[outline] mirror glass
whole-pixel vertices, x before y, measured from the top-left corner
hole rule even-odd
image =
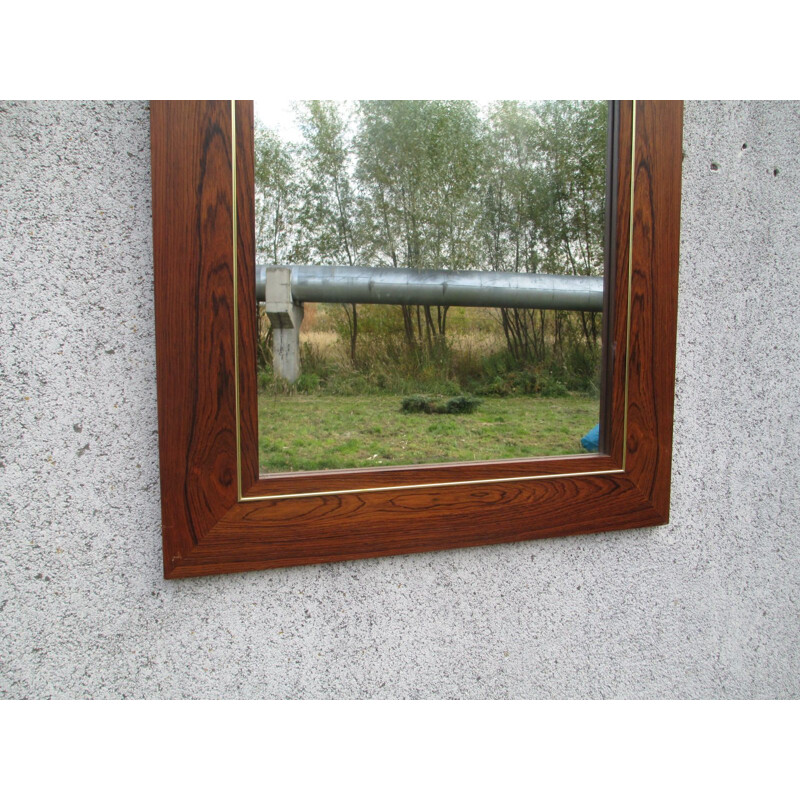
[[[301,101],[290,103],[255,100],[255,168],[258,319],[259,446],[261,473],[478,461],[580,453],[596,449],[600,413],[603,283],[607,255],[610,104],[603,101]]]

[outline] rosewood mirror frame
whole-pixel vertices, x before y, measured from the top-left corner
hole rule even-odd
[[[621,101],[616,107],[613,142],[616,184],[610,218],[616,244],[606,271],[601,453],[542,458],[259,476],[257,426],[253,104],[248,101],[152,101],[151,116],[155,309],[164,574],[175,578],[381,556],[658,525],[667,522],[669,512],[676,334],[683,105],[677,101]]]

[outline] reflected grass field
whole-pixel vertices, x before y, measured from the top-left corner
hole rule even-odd
[[[598,421],[599,405],[597,400],[580,395],[553,398],[529,397],[485,398],[474,414],[456,415],[407,414],[400,411],[402,398],[398,395],[329,396],[321,395],[286,395],[263,393],[259,395],[259,454],[262,473],[470,461],[582,453],[580,440]]]

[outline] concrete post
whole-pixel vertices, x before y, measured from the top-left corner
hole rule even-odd
[[[275,374],[292,383],[296,382],[300,375],[300,357],[299,334],[304,312],[302,303],[294,303],[292,299],[291,284],[291,269],[281,267],[267,270],[265,293],[265,301],[266,311],[273,330],[273,366]]]

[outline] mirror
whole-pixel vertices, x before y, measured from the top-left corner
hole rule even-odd
[[[594,101],[306,101],[283,103],[255,100],[255,200],[259,465],[261,474],[498,460],[574,454],[598,450],[602,390],[604,281],[612,249],[614,104]]]
[[[512,542],[547,537],[641,528],[665,523],[669,519],[681,196],[682,102],[638,100],[613,103],[613,144],[610,227],[615,231],[604,277],[604,296],[600,450],[595,454],[355,469],[259,474],[256,288],[253,104],[248,101],[152,101],[151,140],[154,280],[164,575],[175,578]]]

